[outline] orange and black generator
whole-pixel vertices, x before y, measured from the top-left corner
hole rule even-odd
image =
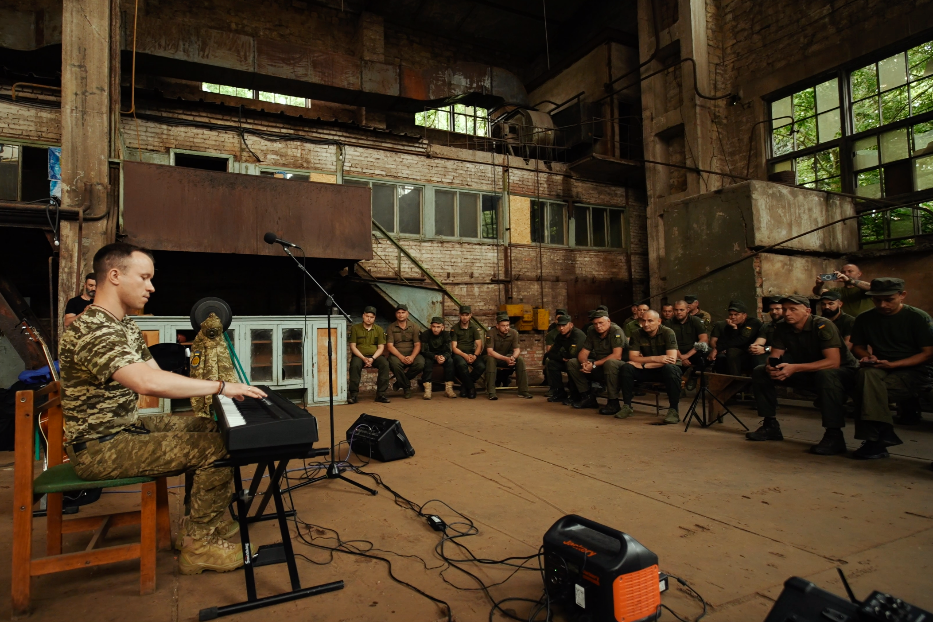
[[[657,620],[660,615],[660,596],[662,589],[666,589],[666,579],[660,579],[657,555],[626,534],[576,515],[568,515],[558,520],[544,536],[543,545],[546,591],[551,602],[560,604],[571,617],[579,622],[634,622]]]

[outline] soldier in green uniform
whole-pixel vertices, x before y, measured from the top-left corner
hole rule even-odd
[[[184,535],[178,561],[181,574],[198,574],[204,570],[230,571],[243,565],[243,549],[227,541],[237,530],[234,523],[225,521],[224,514],[232,499],[232,469],[212,467],[227,453],[215,422],[207,418],[164,415],[138,417],[139,394],[178,399],[219,394],[236,399],[266,397],[262,390],[242,384],[196,379],[160,370],[148,350],[138,327],[127,314],[132,310],[144,307],[154,289],[151,282],[155,270],[150,252],[122,242],[102,247],[94,256],[97,291],[94,303],[64,331],[60,344],[61,378],[66,450],[79,478],[94,480],[193,473],[190,514],[183,523]]]
[[[766,363],[772,348],[771,343],[775,327],[783,320],[783,307],[780,302],[781,297],[775,297],[763,302],[768,308],[769,321],[763,323],[754,342],[749,347],[748,351],[754,358],[754,366],[763,365]]]
[[[376,308],[372,306],[367,306],[363,309],[362,322],[351,326],[349,338],[349,345],[351,353],[349,368],[348,404],[357,404],[362,371],[365,368],[377,368],[377,393],[376,402],[385,403],[391,403],[386,394],[389,387],[390,369],[388,359],[384,356],[385,352],[386,337],[383,329],[375,324],[376,314]]]
[[[455,374],[455,368],[451,344],[451,334],[444,329],[444,321],[442,317],[436,316],[431,319],[430,328],[422,332],[420,336],[421,352],[425,362],[422,380],[425,400],[430,400],[432,396],[432,379],[434,366],[439,364],[443,367],[445,390],[445,395],[449,398],[457,398],[453,388],[453,382]]]
[[[756,366],[752,374],[757,410],[764,419],[759,429],[746,434],[746,439],[755,441],[784,440],[776,415],[777,398],[775,388],[776,384],[801,388],[818,393],[824,431],[822,441],[810,448],[811,453],[819,455],[833,455],[847,451],[842,431],[845,425],[844,402],[855,386],[857,363],[840,337],[835,325],[831,321],[811,314],[809,298],[793,295],[779,299],[783,309],[783,321],[775,325],[770,358],[782,359],[781,363],[775,366],[769,364]]]
[[[411,380],[418,377],[424,368],[424,359],[420,354],[421,345],[420,340],[420,332],[414,324],[409,321],[408,305],[400,304],[396,308],[396,321],[390,324],[387,331],[387,341],[386,348],[390,354],[388,362],[395,379],[395,389],[403,390],[405,399],[409,399],[411,395]]]
[[[545,367],[551,394],[548,398],[548,402],[561,402],[566,405],[579,400],[578,392],[575,384],[569,373],[568,362],[575,360],[586,339],[586,334],[574,326],[569,315],[560,315],[557,321],[558,333],[553,346],[546,355]],[[570,379],[570,395],[565,391],[562,376],[565,371]]]
[[[556,338],[559,333],[559,326],[558,321],[561,316],[569,316],[566,310],[561,308],[557,308],[555,314],[555,320],[548,327],[545,337],[545,353],[546,355],[554,344]]]
[[[746,371],[750,371],[752,367],[752,360],[748,350],[760,331],[762,323],[757,317],[750,317],[747,312],[747,307],[741,301],[730,301],[727,311],[727,320],[716,322],[710,335],[711,351],[709,358],[714,364],[714,372],[719,373],[727,373],[731,375],[739,375]]]
[[[841,337],[849,349],[851,349],[851,343],[850,338],[855,322],[855,317],[846,313],[843,309],[844,304],[836,290],[830,290],[823,292],[820,296],[820,301],[821,315],[835,324]]]
[[[676,335],[672,329],[661,325],[660,315],[656,311],[650,310],[642,315],[643,326],[630,340],[629,362],[620,370],[620,375],[624,406],[620,407],[615,403],[616,418],[624,419],[634,414],[632,407],[636,381],[663,382],[669,403],[669,408],[663,422],[668,425],[680,422],[678,406],[680,395],[682,369],[678,364],[678,354],[679,350]]]
[[[670,322],[662,322],[662,326],[669,328],[674,332],[678,347],[678,360],[688,376],[686,390],[694,390],[696,383],[696,379],[692,373],[694,369],[704,370],[706,366],[706,359],[704,355],[698,352],[695,346],[699,343],[708,343],[709,336],[701,319],[694,315],[690,315],[687,303],[683,300],[679,300],[673,305],[674,317]]]
[[[674,314],[674,304],[663,304],[661,308],[660,314],[663,326],[673,320]]]
[[[650,310],[650,307],[646,304],[639,304],[637,307],[637,316],[624,325],[623,328],[627,341],[640,330],[643,319],[644,313]]]
[[[485,375],[485,362],[486,358],[483,352],[483,345],[484,337],[480,329],[471,321],[472,317],[471,306],[464,305],[459,308],[459,322],[451,329],[452,349],[456,376],[461,380],[460,396],[472,399],[476,398],[475,383]]]
[[[875,309],[871,298],[867,293],[870,288],[870,282],[861,280],[862,273],[855,264],[844,264],[841,270],[833,271],[834,281],[826,282],[818,274],[813,290],[814,295],[820,296],[829,283],[836,282],[842,285],[827,290],[836,292],[846,307],[848,313],[855,317],[863,313]]]
[[[623,363],[622,359],[626,341],[622,328],[610,321],[607,311],[598,310],[592,324],[586,331],[586,338],[577,357],[567,362],[568,374],[576,386],[580,399],[572,403],[574,409],[599,408],[595,392],[592,387],[593,381],[601,381],[605,384],[609,401],[609,405],[599,410],[600,414],[612,415],[619,410],[610,408],[612,404],[618,404],[619,371]]]
[[[879,278],[872,280],[867,294],[873,299],[875,309],[857,316],[851,339],[854,355],[860,359],[856,393],[857,420],[855,437],[866,442],[853,455],[861,460],[888,457],[887,447],[903,443],[893,431],[892,419],[888,406],[890,398],[896,400],[901,420],[916,421],[920,418],[919,395],[933,383],[933,321],[927,313],[904,303],[907,294],[903,280],[898,278]]]
[[[638,319],[639,315],[638,309],[639,305],[637,304],[632,304],[631,309],[631,315],[621,322],[620,326],[624,327],[626,325],[630,322]]]
[[[497,373],[500,369],[509,377],[513,372],[517,375],[518,396],[531,400],[532,396],[528,389],[528,382],[524,359],[520,356],[519,337],[518,332],[510,327],[510,321],[507,313],[501,312],[496,315],[496,327],[487,332],[486,341],[486,349],[487,353],[485,378],[487,394],[490,400],[497,400],[496,389],[496,379]]]
[[[696,295],[688,294],[684,296],[684,301],[688,304],[690,315],[699,317],[703,322],[708,332],[712,330],[712,322],[711,315],[707,312],[699,308],[699,302]]]

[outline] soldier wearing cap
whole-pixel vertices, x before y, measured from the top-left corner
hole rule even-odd
[[[769,320],[764,322],[759,330],[758,335],[754,342],[749,347],[749,352],[754,358],[754,366],[763,365],[766,363],[772,348],[771,342],[776,325],[783,320],[783,307],[780,302],[781,296],[763,300],[763,306],[767,306]]]
[[[483,345],[484,337],[480,329],[471,321],[472,317],[471,307],[464,305],[459,308],[459,322],[451,329],[452,349],[456,376],[461,380],[461,389],[460,396],[472,399],[476,398],[475,383],[485,375],[485,357],[483,353]]]
[[[389,386],[390,371],[389,363],[384,355],[386,340],[385,334],[382,328],[375,324],[376,310],[374,306],[367,306],[363,309],[362,322],[351,326],[349,338],[349,347],[352,354],[349,365],[348,403],[353,404],[357,403],[362,370],[366,368],[374,368],[378,369],[376,402],[387,403],[391,402],[386,396]]]
[[[828,319],[812,315],[808,297],[792,295],[780,299],[783,311],[783,321],[775,325],[769,363],[755,367],[752,376],[757,409],[764,419],[759,429],[746,434],[746,439],[755,441],[784,440],[776,415],[777,399],[775,385],[798,387],[818,394],[823,426],[825,430],[822,440],[810,448],[811,453],[819,455],[832,455],[846,452],[846,446],[842,431],[845,424],[844,404],[847,396],[854,388],[858,364],[841,338],[835,325]],[[780,359],[779,364],[771,365],[772,359]]]
[[[425,400],[430,400],[432,396],[432,377],[435,364],[443,367],[445,390],[445,395],[449,398],[457,398],[453,388],[455,369],[451,344],[451,334],[444,329],[444,321],[442,317],[436,316],[431,319],[430,327],[421,333],[420,337],[422,358],[424,358],[424,368],[422,379]]]
[[[568,315],[560,315],[557,320],[558,332],[553,345],[549,350],[545,358],[546,373],[551,395],[547,398],[549,402],[560,402],[567,405],[579,399],[577,388],[569,373],[568,362],[576,359],[586,339],[586,334],[581,330],[575,327]],[[564,389],[562,373],[567,372],[570,379],[570,391],[569,395]]]
[[[688,306],[690,315],[699,317],[703,322],[708,332],[712,329],[712,322],[711,315],[707,312],[700,309],[698,299],[696,295],[688,294],[683,297]]]
[[[416,378],[422,371],[424,367],[424,359],[420,354],[421,345],[420,340],[420,334],[416,326],[409,321],[408,305],[400,304],[396,308],[396,321],[390,324],[387,331],[387,341],[386,348],[391,355],[388,360],[390,368],[395,378],[395,388],[403,390],[405,399],[409,399],[411,395],[411,379]]]
[[[687,390],[694,390],[697,379],[692,375],[694,369],[705,370],[706,360],[705,356],[697,351],[696,345],[700,343],[708,343],[709,337],[707,330],[701,319],[694,315],[690,315],[688,304],[683,300],[678,300],[673,304],[674,316],[669,322],[661,323],[675,333],[678,349],[678,358],[687,375]]]
[[[559,333],[558,328],[558,321],[561,316],[569,316],[568,312],[562,308],[557,308],[555,314],[555,320],[549,325],[545,337],[545,354],[547,354],[553,345],[556,338]]]
[[[904,303],[907,294],[903,280],[898,278],[878,278],[872,280],[867,294],[873,301],[875,308],[857,316],[851,337],[854,355],[860,359],[856,393],[856,438],[865,441],[855,453],[855,458],[870,459],[888,457],[887,447],[903,443],[894,432],[888,404],[891,399],[898,401],[899,423],[914,423],[920,420],[920,392],[933,384],[933,322],[927,313]]]
[[[518,332],[510,327],[509,315],[503,311],[496,315],[496,326],[487,332],[486,339],[486,348],[487,354],[485,379],[487,395],[490,400],[497,400],[496,389],[496,374],[501,370],[505,376],[510,376],[514,372],[517,377],[519,397],[529,399],[533,398],[528,389],[528,382],[524,359],[520,356],[519,337]]]
[[[576,409],[599,408],[595,392],[592,388],[593,381],[602,381],[606,386],[609,404],[618,404],[619,371],[623,363],[622,358],[627,340],[621,327],[611,322],[606,311],[596,311],[593,323],[586,331],[586,338],[576,359],[567,362],[568,374],[576,386],[581,398],[571,404]],[[601,414],[614,414],[619,411],[608,406],[600,410]],[[607,408],[612,412],[604,412]]]
[[[727,309],[728,313],[727,319],[716,323],[713,328],[710,339],[712,350],[708,359],[714,362],[714,371],[718,373],[727,373],[731,375],[739,375],[744,371],[750,371],[752,363],[748,348],[756,338],[761,328],[762,323],[759,319],[748,316],[747,307],[741,301],[731,301]]]
[[[660,315],[655,310],[649,310],[642,315],[642,328],[630,339],[629,354],[629,362],[621,368],[620,374],[624,405],[620,409],[617,402],[613,405],[617,411],[616,418],[624,419],[633,415],[632,403],[634,395],[635,381],[663,382],[669,403],[669,408],[663,422],[667,424],[675,424],[680,421],[678,407],[680,395],[682,369],[678,364],[678,354],[679,350],[676,335],[672,329],[661,325]]]
[[[855,317],[844,312],[843,308],[844,304],[839,294],[836,290],[827,290],[820,295],[820,299],[821,315],[834,323],[839,331],[841,337],[845,342],[847,347],[851,349],[851,344],[850,337],[855,321]]]

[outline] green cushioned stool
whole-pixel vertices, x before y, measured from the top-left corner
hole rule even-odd
[[[21,391],[16,394],[15,433],[12,600],[13,616],[29,614],[31,592],[31,577],[133,559],[140,559],[140,592],[147,595],[155,590],[156,570],[156,550],[171,548],[171,533],[166,477],[135,477],[104,480],[85,480],[78,477],[72,464],[63,462],[63,422],[60,382],[54,382],[37,391]],[[123,487],[138,485],[141,489],[140,510],[80,518],[62,521],[63,493],[86,489]],[[32,559],[33,506],[43,494],[47,495],[46,537],[46,557]],[[48,414],[47,469],[35,478],[34,433],[36,423],[43,412]],[[140,524],[140,539],[138,543],[99,547],[110,528],[131,524]],[[85,550],[62,553],[62,534],[93,531]]]

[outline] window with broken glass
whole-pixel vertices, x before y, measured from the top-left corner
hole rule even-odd
[[[479,136],[488,136],[489,131],[488,114],[485,109],[457,104],[436,109],[427,110],[415,114],[415,122],[417,126]]]
[[[932,41],[913,46],[870,63],[841,68],[830,78],[770,101],[771,141],[769,172],[791,171],[797,185],[815,189],[847,192],[870,198],[895,197],[927,206],[926,200],[933,199],[933,45]],[[921,211],[906,207],[882,213],[870,209],[863,212],[859,222],[861,246],[868,248],[894,248],[915,245],[917,235],[933,234],[933,217]]]

